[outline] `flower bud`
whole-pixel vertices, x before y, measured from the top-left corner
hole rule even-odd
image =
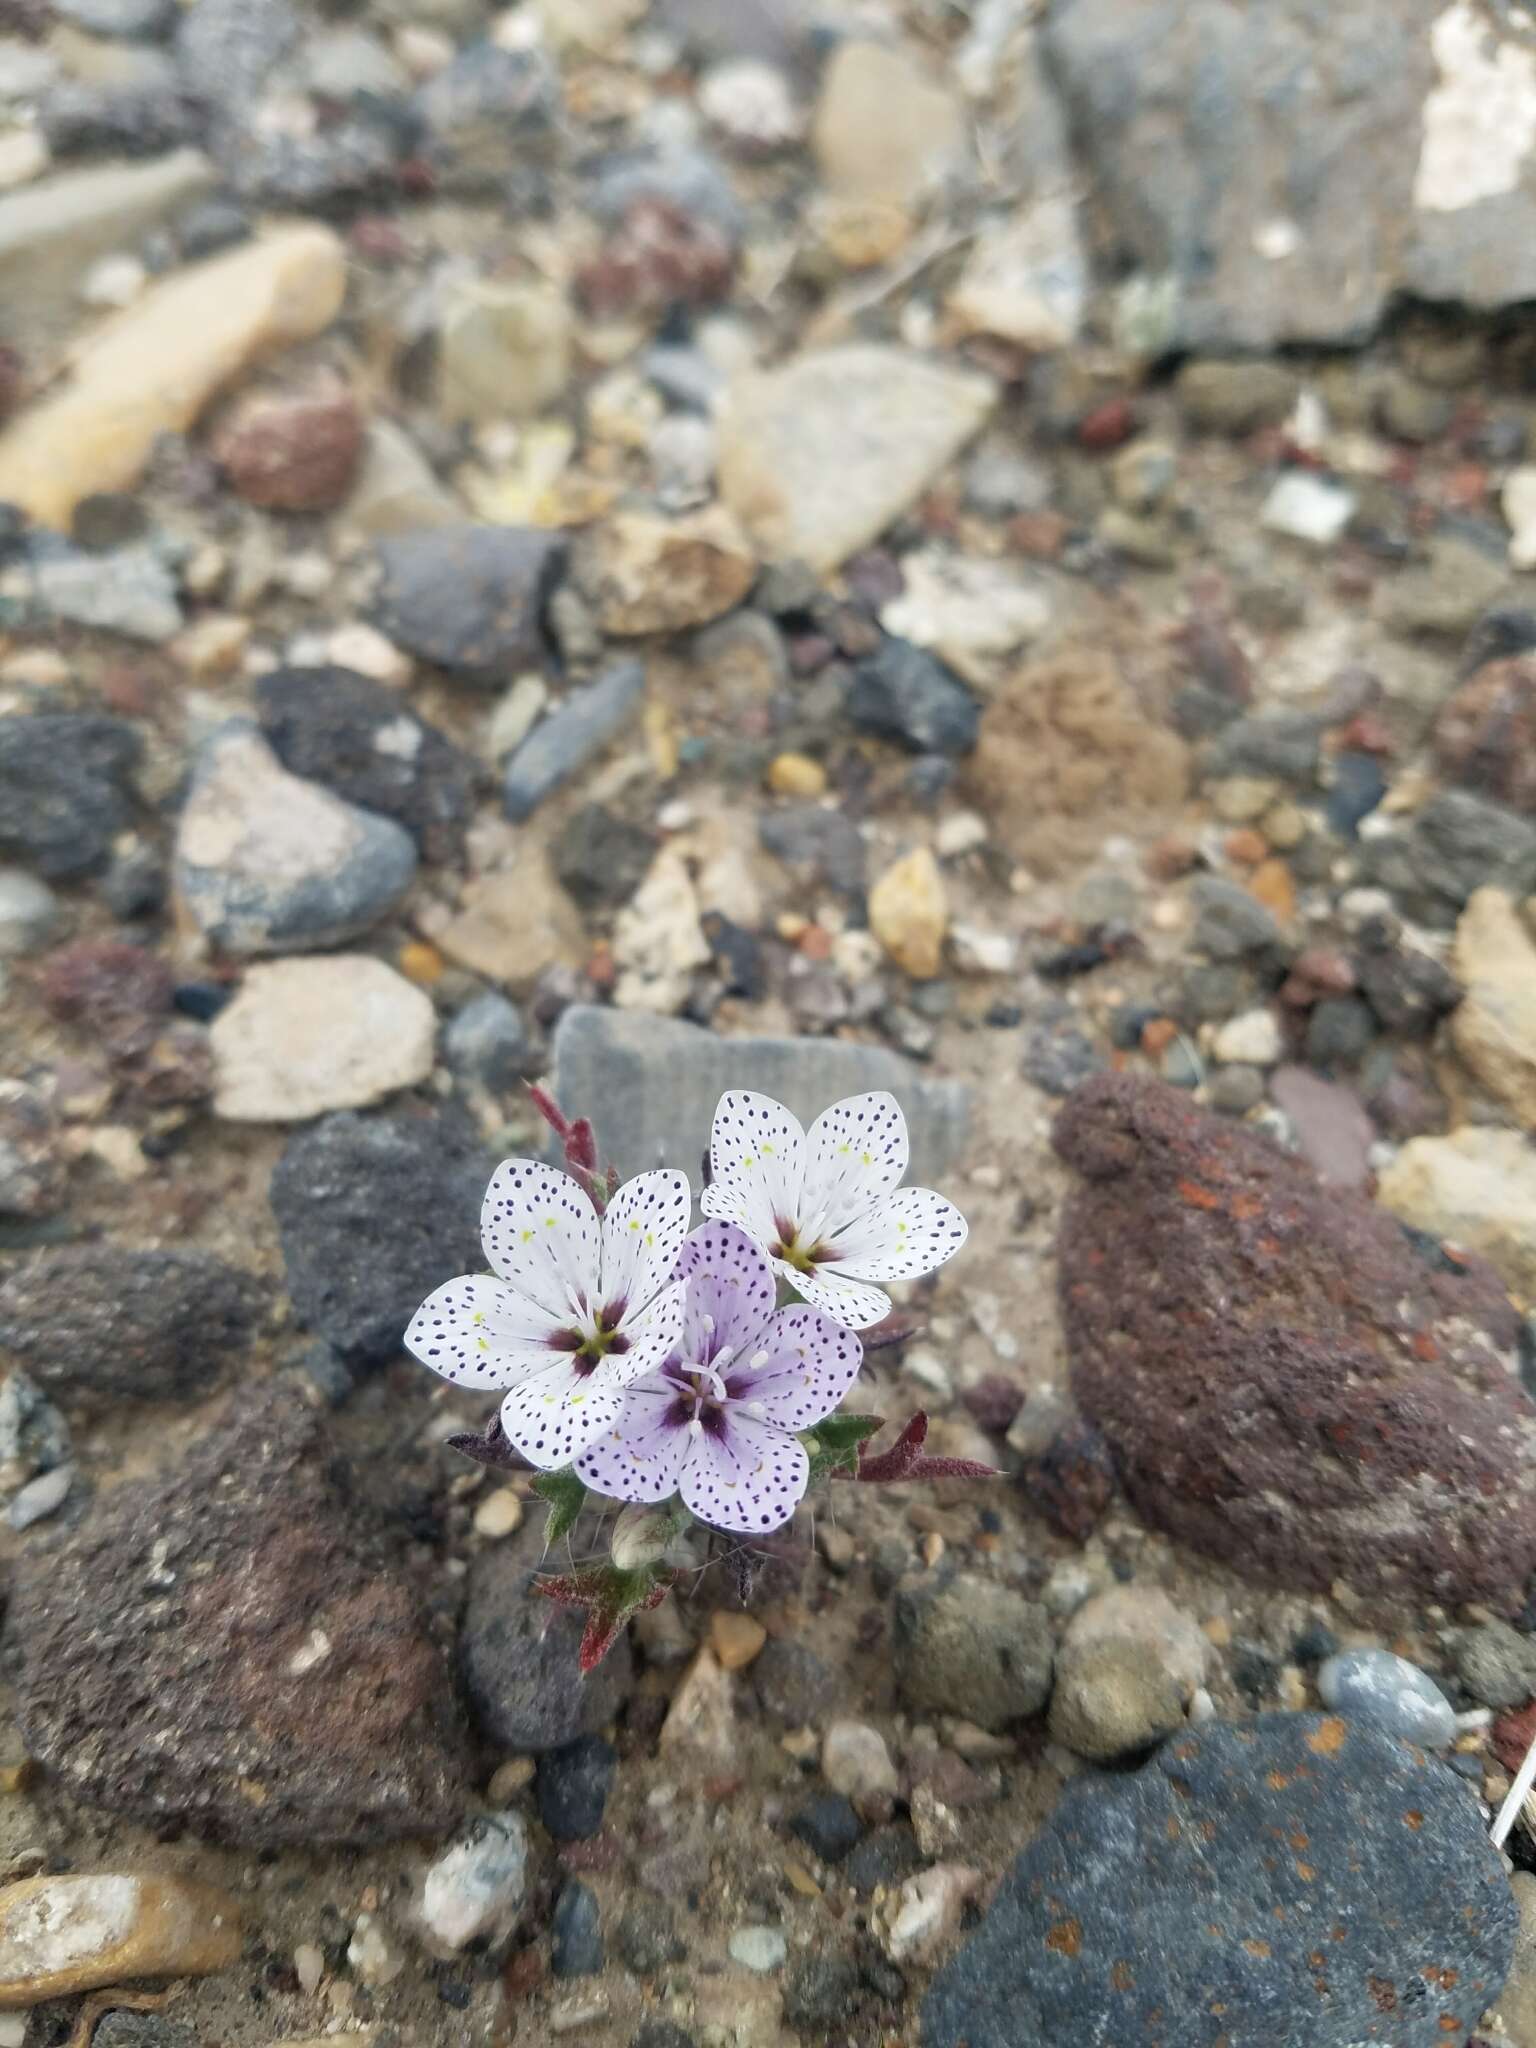
[[[671,1507],[630,1505],[623,1510],[614,1525],[611,1547],[612,1563],[621,1570],[634,1570],[659,1563],[678,1530],[678,1517]]]

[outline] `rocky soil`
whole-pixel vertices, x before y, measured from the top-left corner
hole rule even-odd
[[[1536,1832],[1487,1833],[1536,1727],[1536,29],[1519,4],[1206,0],[518,0],[0,0],[0,2048],[1057,2048],[1081,2038],[1128,2048],[1536,2048]],[[540,1598],[541,1505],[446,1444],[486,1415],[401,1352],[421,1296],[479,1261],[478,1202],[496,1158],[543,1143],[522,1084],[547,1075],[624,1171],[698,1164],[722,1087],[764,1087],[806,1116],[860,1088],[894,1088],[912,1124],[914,1170],[971,1218],[966,1253],[902,1302],[914,1334],[871,1361],[853,1401],[1002,1476],[924,1488],[827,1485],[764,1553],[749,1602],[706,1554],[585,1683],[572,1620]]]

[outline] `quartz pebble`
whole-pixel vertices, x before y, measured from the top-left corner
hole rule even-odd
[[[477,1823],[435,1857],[424,1878],[419,1917],[430,1944],[443,1953],[457,1954],[474,1941],[501,1941],[512,1933],[522,1908],[526,1885],[527,1838],[523,1820],[514,1812],[505,1812]]]
[[[0,2009],[23,2008],[133,1978],[161,1978],[211,1974],[231,1967],[241,1955],[240,1915],[236,1901],[224,1891],[175,1878],[103,1873],[34,1877],[0,1890]]]
[[[1381,1649],[1364,1648],[1340,1652],[1324,1661],[1317,1673],[1317,1688],[1324,1703],[1355,1719],[1367,1721],[1386,1732],[1434,1749],[1446,1747],[1455,1735],[1455,1714],[1448,1700],[1427,1674],[1400,1656]]]
[[[787,1956],[787,1942],[782,1930],[764,1926],[750,1926],[737,1929],[729,1939],[728,1948],[732,1959],[754,1972],[765,1974],[781,1968]]]
[[[236,999],[220,1012],[212,1027],[216,1114],[236,1122],[297,1122],[334,1110],[363,1107],[425,1079],[432,1069],[436,1020],[430,998],[384,963],[365,955],[342,955],[274,961],[251,968]]]

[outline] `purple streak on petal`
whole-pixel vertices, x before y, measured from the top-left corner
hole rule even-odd
[[[690,1440],[686,1426],[692,1414],[692,1401],[684,1398],[674,1381],[658,1374],[626,1389],[623,1407],[615,1423],[576,1460],[577,1474],[593,1489],[614,1499],[650,1503],[668,1497],[674,1490]]]
[[[787,1431],[744,1415],[739,1408],[731,1408],[724,1432],[691,1437],[679,1484],[684,1503],[705,1523],[720,1529],[762,1534],[789,1521],[806,1489],[810,1464],[802,1444]]]
[[[687,1292],[682,1356],[687,1362],[708,1365],[727,1346],[734,1354],[758,1348],[758,1337],[775,1304],[773,1273],[764,1254],[745,1232],[730,1222],[707,1221],[685,1241],[674,1270],[686,1282]]]
[[[730,1366],[724,1378],[729,1397],[751,1404],[767,1420],[791,1431],[803,1429],[836,1410],[853,1383],[862,1364],[862,1346],[858,1336],[815,1309],[801,1303],[776,1312],[760,1334],[757,1351]],[[769,1356],[761,1366],[751,1362],[764,1350]]]

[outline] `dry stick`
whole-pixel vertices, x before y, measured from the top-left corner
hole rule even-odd
[[[1518,1773],[1495,1818],[1491,1831],[1491,1838],[1495,1847],[1502,1847],[1536,1782],[1536,1738],[1532,1739],[1520,1766]]]

